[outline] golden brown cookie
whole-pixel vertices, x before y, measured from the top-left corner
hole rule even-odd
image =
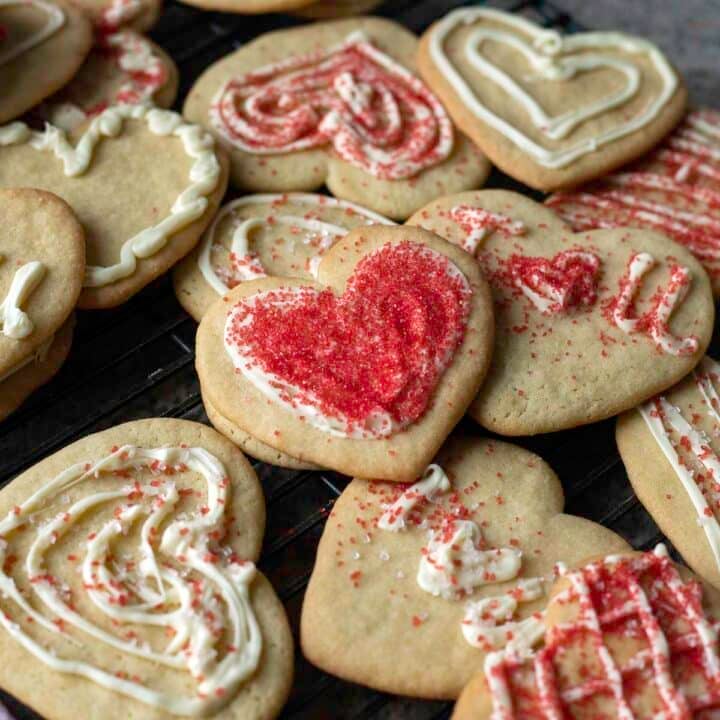
[[[651,229],[662,233],[688,248],[700,261],[710,277],[716,297],[720,296],[720,112],[708,109],[690,111],[682,123],[657,148],[634,164],[577,190],[554,194],[545,202],[576,231],[626,226]]]
[[[426,698],[455,698],[491,652],[507,646],[529,650],[543,634],[542,615],[558,563],[577,563],[590,554],[626,551],[627,545],[615,533],[587,520],[562,514],[563,496],[559,479],[539,457],[519,447],[487,439],[455,437],[449,441],[421,479],[412,486],[354,480],[336,502],[324,531],[302,611],[301,639],[304,656],[325,671],[380,690]]]
[[[260,553],[265,517],[263,493],[253,470],[235,446],[207,426],[179,420],[151,419],[125,424],[85,438],[52,455],[18,477],[0,492],[0,580],[2,587],[0,622],[0,686],[51,720],[100,717],[119,720],[135,717],[150,720],[208,716],[222,720],[270,720],[278,715],[289,693],[293,671],[293,643],[283,606],[255,564]]]
[[[73,130],[111,105],[123,103],[128,104],[151,103],[162,108],[169,108],[174,102],[177,94],[179,75],[177,68],[172,60],[162,49],[147,38],[132,30],[125,29],[108,33],[96,32],[95,45],[85,62],[71,82],[41,105],[33,114],[65,130]]]
[[[190,120],[207,126],[231,152],[231,181],[240,189],[253,192],[314,191],[325,184],[334,196],[361,204],[392,219],[403,219],[439,194],[480,187],[489,172],[489,164],[465,137],[457,133],[439,99],[413,74],[417,42],[414,35],[393,21],[368,17],[320,23],[264,34],[211,66],[194,85],[184,105],[184,115]]]
[[[242,283],[208,310],[198,329],[196,364],[204,396],[223,417],[264,443],[294,457],[349,474],[403,481],[417,478],[459,419],[482,381],[489,363],[493,334],[493,321],[489,288],[471,257],[425,230],[377,226],[353,230],[323,255],[316,280],[269,278]]]
[[[663,545],[653,552],[618,555],[595,561],[557,581],[546,617],[545,645],[532,655],[498,652],[487,659],[484,670],[476,675],[463,692],[453,714],[453,720],[476,720],[566,717],[611,720],[621,717],[649,720],[657,718],[709,718],[720,709],[720,663],[716,635],[720,614],[720,592],[700,583],[692,573],[670,561]]]
[[[5,123],[19,116],[67,84],[82,65],[92,46],[92,28],[85,16],[73,6],[57,0],[0,0],[0,34],[2,41],[0,48],[0,123]]]
[[[706,356],[691,374],[671,389],[621,416],[618,420],[616,435],[618,446],[630,480],[638,497],[657,523],[695,572],[720,589],[720,526],[718,522],[718,489],[717,480],[720,467],[718,435],[720,431],[720,401],[717,394],[720,387],[720,365]]]
[[[214,301],[242,282],[266,276],[297,277],[307,279],[315,278],[322,255],[340,238],[354,228],[372,224],[395,224],[385,218],[358,205],[326,196],[306,193],[248,195],[235,199],[221,208],[196,249],[176,267],[173,275],[175,292],[181,304],[198,322]]]
[[[340,18],[369,13],[382,4],[383,0],[316,0],[310,4],[292,12],[293,14],[310,19],[321,20]]]
[[[684,248],[655,232],[625,228],[575,233],[550,210],[521,195],[505,191],[483,191],[442,198],[418,212],[407,222],[425,227],[474,254],[493,288],[497,323],[492,369],[469,413],[486,428],[505,435],[528,435],[565,429],[605,419],[634,406],[679,381],[699,362],[711,337],[715,309],[708,277],[699,262]]]
[[[169,268],[193,248],[218,207],[227,184],[227,165],[225,156],[215,145],[211,136],[199,127],[186,124],[178,114],[145,106],[122,105],[109,108],[70,136],[50,125],[40,133],[19,122],[0,128],[0,187],[23,185],[38,187],[55,192],[72,206],[85,229],[87,244],[87,267],[83,291],[78,304],[83,308],[106,308],[121,304]]]
[[[417,63],[423,77],[443,100],[456,123],[500,169],[520,181],[543,191],[569,187],[602,175],[648,151],[681,120],[688,95],[681,79],[657,46],[644,39],[617,32],[574,33],[567,35],[538,25],[520,15],[483,7],[456,8],[431,26],[422,37]]]
[[[113,31],[123,28],[129,28],[139,32],[147,31],[157,22],[162,9],[162,0],[72,0],[72,2],[90,18],[94,26],[104,32]]]

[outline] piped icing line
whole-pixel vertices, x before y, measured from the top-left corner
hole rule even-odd
[[[640,332],[646,333],[653,341],[659,350],[664,353],[676,356],[685,356],[694,354],[700,345],[696,336],[690,336],[679,338],[673,335],[669,329],[669,321],[677,306],[682,303],[690,287],[692,279],[689,269],[679,265],[672,265],[669,283],[659,294],[648,311],[639,317],[634,317],[634,300],[641,287],[644,276],[658,263],[650,253],[642,252],[633,254],[629,260],[627,270],[620,282],[619,291],[608,307],[610,319],[619,329],[628,334]]]
[[[31,354],[5,372],[0,374],[0,383],[4,382],[20,371],[33,363],[38,364],[44,362],[55,339],[54,334],[45,341]]]
[[[637,556],[612,556],[568,574],[568,587],[553,599],[552,604],[577,606],[577,615],[573,620],[551,626],[546,633],[544,646],[534,654],[512,648],[490,654],[484,665],[492,702],[491,720],[513,720],[517,717],[514,706],[511,677],[514,670],[522,667],[531,668],[534,678],[534,695],[526,694],[524,709],[535,713],[532,717],[561,720],[573,714],[573,706],[585,703],[600,695],[612,697],[617,718],[633,720],[632,695],[636,683],[624,684],[624,677],[646,673],[657,691],[662,707],[658,711],[663,719],[684,720],[706,709],[716,708],[720,700],[720,661],[717,650],[717,623],[709,620],[702,609],[700,583],[684,582],[668,557],[666,549],[660,545],[652,552]],[[580,638],[587,638],[587,652],[594,651],[603,674],[592,673],[591,677],[574,686],[558,676],[555,661],[557,654]],[[632,624],[634,633],[642,634],[648,646],[618,665],[604,640],[607,627],[617,627],[623,622]],[[687,696],[673,675],[673,657],[693,650],[693,667],[696,679],[701,679],[707,688],[704,693]],[[689,628],[684,634],[667,634],[656,611],[659,607],[670,619],[682,618]]]
[[[477,249],[488,234],[498,231],[505,236],[523,236],[528,231],[526,226],[521,220],[514,220],[508,216],[500,213],[491,212],[481,208],[468,205],[459,205],[451,208],[449,214],[452,220],[458,224],[466,234],[461,243],[461,247],[472,255],[476,253]]]
[[[100,29],[107,31],[112,31],[129,22],[139,15],[143,8],[143,4],[142,0],[112,0],[110,4],[103,10],[100,18],[99,25]]]
[[[466,277],[445,255],[417,242],[404,241],[384,244],[360,258],[340,297],[329,288],[321,290],[309,285],[276,287],[241,298],[228,310],[224,328],[224,346],[236,370],[268,399],[312,427],[333,436],[356,439],[375,439],[389,437],[417,421],[426,411],[438,383],[463,340],[473,291]],[[412,342],[419,352],[407,355],[407,342]],[[328,375],[326,365],[334,362],[334,374]],[[354,340],[350,342],[348,332],[351,327]]]
[[[476,588],[516,579],[520,573],[522,552],[515,548],[485,548],[480,528],[475,522],[454,517],[445,520],[439,529],[429,531],[428,543],[422,550],[416,578],[419,587],[430,594],[452,601],[471,594]],[[508,644],[517,648],[531,648],[543,634],[542,615],[534,615],[519,621],[512,621],[520,603],[536,601],[545,594],[542,578],[520,579],[517,584],[502,594],[468,602],[461,628],[463,636],[470,645],[488,651]],[[379,530],[397,533],[423,527],[422,514],[426,506],[437,503],[439,496],[452,490],[452,484],[441,466],[431,463],[420,479],[409,487],[392,503],[387,506],[377,522]]]
[[[229,481],[221,461],[202,448],[172,447],[148,449],[126,444],[98,461],[77,463],[46,482],[0,520],[0,604],[12,603],[25,613],[28,605],[11,575],[5,571],[8,548],[13,532],[30,527],[35,533],[23,566],[38,606],[59,620],[50,624],[64,636],[69,627],[114,649],[191,674],[197,682],[197,696],[191,697],[161,692],[85,661],[66,659],[31,636],[6,612],[0,612],[0,625],[31,654],[56,671],[81,676],[104,687],[178,716],[199,717],[218,710],[257,669],[262,653],[262,636],[249,599],[250,587],[255,574],[254,564],[217,551],[212,538],[222,537],[229,496]],[[162,652],[112,634],[83,617],[69,602],[59,580],[47,571],[45,556],[80,520],[95,509],[117,502],[112,518],[89,536],[81,572],[85,589],[96,608],[114,621],[170,628],[172,637]],[[144,517],[138,551],[140,558],[133,584],[109,570],[110,545]],[[94,492],[77,500],[50,519],[38,524],[36,516],[59,502],[68,491],[113,475],[120,480],[137,471],[151,472],[153,481]],[[206,481],[206,504],[195,512],[176,513],[181,493],[175,480],[187,470],[200,474]],[[221,659],[215,646],[221,636],[231,648]],[[47,628],[47,615],[33,611],[42,623]],[[158,552],[176,564],[158,560]]]
[[[63,27],[66,21],[65,13],[59,6],[44,0],[0,0],[0,8],[12,6],[29,6],[39,9],[48,17],[44,26],[36,32],[29,35],[24,40],[9,47],[3,48],[7,40],[0,44],[0,66],[4,65],[47,40]]]
[[[641,129],[654,120],[671,99],[678,85],[677,76],[658,48],[648,41],[619,33],[599,32],[563,36],[555,31],[542,28],[520,16],[486,8],[462,8],[450,12],[431,29],[429,43],[430,55],[438,70],[445,76],[457,95],[470,111],[529,155],[542,167],[562,168],[585,155]],[[470,31],[461,52],[476,71],[510,96],[525,112],[536,130],[549,140],[558,141],[566,138],[585,121],[622,106],[635,97],[641,89],[642,77],[640,68],[632,62],[605,53],[577,51],[616,49],[625,54],[645,55],[651,61],[662,84],[660,91],[636,116],[620,124],[562,148],[553,150],[534,141],[510,122],[496,114],[484,105],[445,53],[444,42],[457,28],[470,26],[479,21],[491,21],[511,28],[519,34],[495,27],[476,27]],[[480,49],[485,41],[502,43],[523,54],[536,73],[535,78],[547,81],[566,81],[581,73],[604,68],[613,69],[624,77],[624,88],[597,101],[557,116],[549,116],[538,102],[512,78],[482,55]],[[525,42],[528,35],[532,43]]]
[[[453,126],[442,104],[420,79],[376,47],[363,32],[350,33],[344,41],[328,50],[315,51],[270,64],[226,82],[215,95],[209,113],[210,123],[232,146],[249,153],[264,155],[282,154],[317,148],[330,144],[341,159],[380,179],[391,180],[408,179],[448,158],[453,148]]]
[[[31,335],[34,329],[34,323],[22,306],[27,302],[32,294],[42,281],[46,273],[46,266],[37,260],[26,263],[15,272],[8,293],[0,305],[0,331],[7,337],[18,340],[23,339]],[[0,255],[0,263],[4,259]]]
[[[717,506],[720,501],[720,458],[712,448],[710,437],[685,419],[680,410],[663,396],[659,396],[639,407],[638,409],[653,437],[681,483],[696,512],[698,524],[702,529],[719,570],[720,566],[720,524],[712,508]],[[718,377],[720,366],[706,356],[693,374],[707,414],[720,425],[720,416],[718,412],[718,397],[710,376]],[[672,438],[668,427],[681,438],[681,447],[692,455],[708,474],[708,478],[703,478],[704,488],[701,488],[691,467],[681,461],[678,447]],[[710,495],[712,504],[708,500],[706,494]]]
[[[189,172],[188,185],[175,200],[168,215],[159,222],[141,231],[123,243],[118,264],[107,266],[87,266],[84,287],[102,287],[130,276],[136,271],[138,259],[150,258],[165,246],[173,234],[183,229],[202,216],[208,207],[208,197],[217,187],[220,176],[220,165],[216,156],[212,136],[199,126],[186,123],[179,114],[142,105],[119,105],[107,109],[94,119],[73,147],[64,131],[48,124],[43,132],[34,131],[21,121],[0,127],[0,146],[27,144],[36,150],[51,153],[63,163],[65,176],[77,177],[85,173],[91,165],[95,149],[102,139],[119,136],[126,120],[142,120],[154,135],[179,138],[185,152],[193,161]]]
[[[348,228],[321,220],[322,208],[339,209],[366,219],[367,224],[395,225],[392,221],[357,204],[325,196],[306,193],[290,193],[286,194],[257,194],[236,199],[222,208],[204,236],[198,258],[198,266],[205,280],[218,294],[223,295],[241,282],[266,276],[266,271],[256,253],[251,250],[252,240],[250,236],[253,231],[269,225],[280,224],[291,231],[298,229],[306,231],[299,240],[308,245],[315,238],[320,237],[317,255],[310,259],[308,269],[313,277],[317,278],[317,273],[322,254],[339,239],[349,232]],[[233,234],[230,252],[230,268],[223,267],[212,256],[219,250],[216,237],[220,223],[239,208],[252,206],[256,204],[268,204],[275,206],[265,215],[247,219],[238,224]],[[293,214],[293,205],[313,208],[303,214]],[[279,213],[278,208],[287,206],[287,212]]]

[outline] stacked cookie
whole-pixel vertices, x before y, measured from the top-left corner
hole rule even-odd
[[[0,250],[0,420],[57,371],[70,349],[74,309],[114,308],[172,267],[176,298],[197,321],[196,366],[204,408],[215,431],[199,424],[157,419],[125,424],[75,443],[36,465],[0,492],[0,639],[3,651],[0,685],[55,720],[87,716],[273,718],[287,700],[292,677],[292,643],[283,608],[257,568],[264,525],[264,505],[256,475],[241,453],[287,469],[329,469],[352,477],[327,520],[302,610],[300,645],[307,659],[331,674],[381,690],[430,699],[457,699],[456,718],[688,717],[720,711],[719,571],[720,366],[705,356],[713,331],[716,287],[719,122],[711,111],[685,113],[686,93],[679,75],[655,45],[617,32],[563,35],[488,7],[455,9],[417,38],[398,24],[376,17],[353,17],[264,34],[207,68],[187,95],[182,116],[169,110],[178,89],[177,69],[163,51],[141,35],[157,17],[160,5],[142,0],[73,5],[34,0],[1,4],[0,74],[13,88],[1,100],[0,170],[0,202],[7,224]],[[636,493],[702,580],[673,564],[663,548],[634,555],[623,539],[595,523],[565,514],[561,481],[537,454],[474,433],[475,425],[502,437],[557,432],[616,416],[619,448]],[[361,3],[208,1],[204,7],[248,13],[287,9],[312,17],[353,14]],[[491,162],[530,188],[557,192],[542,204],[514,191],[484,190]],[[39,697],[23,667],[48,689]],[[236,192],[221,205],[228,183]]]

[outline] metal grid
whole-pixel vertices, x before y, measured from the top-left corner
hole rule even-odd
[[[194,370],[195,322],[179,307],[167,276],[151,285],[127,304],[113,311],[80,313],[72,355],[55,380],[37,393],[0,428],[0,486],[48,454],[83,436],[125,421],[153,416],[178,417],[207,423]],[[601,522],[627,538],[636,548],[649,548],[663,538],[632,492],[615,447],[613,420],[585,428],[518,441],[547,460],[560,475],[566,492],[567,511]],[[286,606],[296,638],[303,593],[312,569],[316,549],[328,511],[348,481],[338,474],[289,471],[258,463],[254,464],[266,493],[268,522],[261,564]],[[264,31],[297,25],[302,21],[286,15],[246,17],[204,12],[170,1],[151,36],[170,53],[180,68],[181,81],[178,107],[194,80],[208,65]],[[312,667],[297,651],[295,686],[282,718],[360,718],[418,720],[449,719],[452,707],[450,703],[418,701],[393,697],[338,680]],[[397,20],[418,33],[456,4],[447,0],[389,0],[376,13]],[[499,1],[491,4],[522,13],[546,25],[572,31],[579,29],[572,19],[543,0]],[[0,697],[20,720],[39,720],[37,715],[1,693]],[[490,185],[523,189],[498,173],[492,176]],[[469,421],[464,429],[471,434],[480,431]]]

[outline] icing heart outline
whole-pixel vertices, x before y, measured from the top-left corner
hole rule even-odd
[[[0,46],[0,66],[4,65],[39,45],[57,32],[66,23],[66,17],[62,8],[44,0],[0,0],[0,8],[12,6],[31,6],[39,8],[47,14],[47,20],[44,26],[13,47],[2,51]]]
[[[434,63],[449,80],[453,90],[476,116],[509,139],[540,165],[547,168],[562,168],[586,154],[644,127],[656,117],[674,94],[679,84],[677,76],[658,48],[648,41],[620,33],[598,32],[563,36],[555,31],[545,29],[519,16],[485,8],[460,8],[448,14],[430,30],[430,52]],[[473,38],[505,42],[521,52],[549,79],[572,77],[576,71],[607,67],[623,72],[628,82],[624,90],[597,101],[584,109],[553,117],[547,115],[539,104],[508,75],[481,56],[472,45],[470,61],[476,69],[506,90],[518,102],[524,105],[534,124],[552,139],[562,139],[582,122],[603,112],[617,107],[636,94],[640,84],[637,68],[618,59],[602,55],[585,55],[575,60],[559,58],[561,52],[591,48],[596,46],[617,47],[626,52],[643,52],[649,55],[663,83],[663,90],[641,115],[595,137],[587,138],[566,149],[553,151],[535,142],[520,130],[484,106],[443,51],[442,43],[458,25],[469,25],[479,18],[488,18],[517,28],[532,37],[539,53],[518,38],[504,31],[478,28],[473,32]],[[560,68],[555,64],[560,59]]]

